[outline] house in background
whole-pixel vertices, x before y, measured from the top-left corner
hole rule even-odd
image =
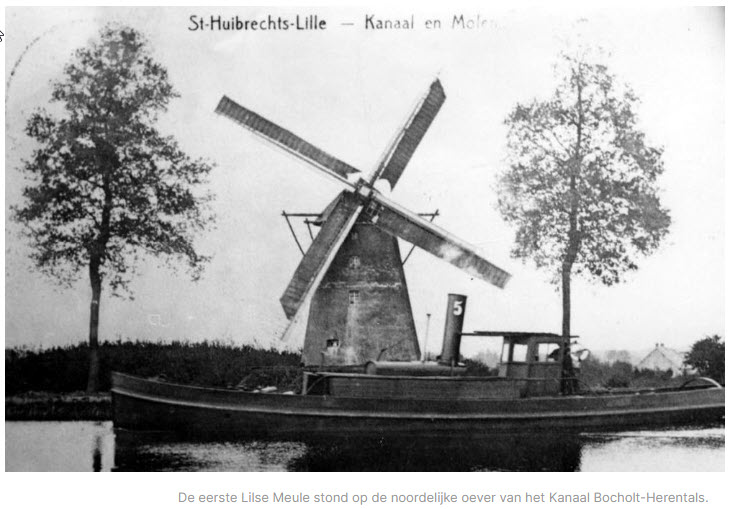
[[[674,376],[677,376],[688,372],[690,370],[684,364],[684,354],[670,348],[665,347],[663,343],[656,343],[655,348],[639,362],[635,367],[639,370],[646,369],[656,371],[666,371],[671,370]]]

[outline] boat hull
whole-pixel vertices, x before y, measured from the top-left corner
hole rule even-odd
[[[724,422],[724,388],[703,388],[691,390],[665,390],[618,394],[481,400],[392,399],[266,394],[178,385],[114,373],[112,390],[115,427],[129,430],[174,432],[179,435],[303,439],[327,436],[398,436],[446,436],[452,433],[474,436],[547,430],[582,431],[601,429],[631,429],[694,425]]]

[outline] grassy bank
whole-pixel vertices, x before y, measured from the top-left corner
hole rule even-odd
[[[109,393],[86,394],[81,392],[64,394],[41,392],[30,392],[6,397],[5,406],[5,420],[112,420],[111,397]]]
[[[286,353],[247,346],[240,346],[218,342],[189,343],[185,342],[157,343],[142,341],[104,342],[100,347],[101,391],[108,391],[110,387],[110,372],[119,371],[144,377],[155,377],[185,384],[220,387],[271,385],[296,389],[300,379],[299,370],[300,354]],[[88,348],[84,344],[40,350],[31,350],[19,348],[5,349],[6,397],[32,392],[71,393],[85,390],[88,376]]]

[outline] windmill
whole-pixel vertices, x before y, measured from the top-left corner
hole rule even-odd
[[[348,179],[359,170],[323,151],[294,134],[224,96],[215,110],[339,182],[345,187],[326,208],[318,219],[320,230],[300,262],[280,301],[290,324],[285,335],[308,313],[302,360],[306,366],[323,365],[355,365],[379,358],[383,360],[418,360],[420,353],[397,238],[403,239],[471,274],[503,289],[510,275],[481,256],[475,247],[392,201],[375,188],[375,181],[385,179],[393,189],[446,98],[440,80],[435,80],[418,103],[404,126],[397,134],[379,165],[368,178]]]

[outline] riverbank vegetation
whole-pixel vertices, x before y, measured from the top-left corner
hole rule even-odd
[[[703,338],[694,343],[690,351],[685,355],[685,363],[697,370],[700,375],[712,378],[723,384],[725,380],[725,344],[719,335],[711,335]]]
[[[5,397],[5,421],[22,420],[52,420],[56,421],[85,420],[100,421],[111,420],[112,416],[111,397],[109,393],[91,393],[83,392],[63,393],[32,391]]]
[[[162,343],[139,341],[127,341],[105,342],[100,345],[100,391],[109,391],[112,371],[119,371],[144,377],[153,377],[180,383],[205,386],[255,388],[259,386],[274,386],[296,390],[300,382],[299,353],[263,349],[248,345],[236,345],[217,341],[196,343],[182,342]],[[6,397],[31,392],[72,393],[85,390],[87,386],[89,353],[87,344],[74,345],[37,350],[22,348],[5,349]]]
[[[671,370],[664,371],[634,368],[632,364],[622,361],[618,361],[610,363],[601,361],[591,356],[581,363],[579,375],[581,389],[589,389],[594,390],[601,389],[646,388],[677,387],[687,380],[694,378],[697,375],[687,374],[675,376]]]
[[[200,343],[178,342],[161,343],[137,340],[105,342],[100,347],[101,375],[100,391],[108,391],[110,387],[110,372],[116,371],[180,383],[214,387],[254,389],[258,387],[275,386],[281,389],[298,390],[300,381],[300,354],[216,341],[205,341]],[[10,348],[5,350],[6,386],[6,397],[27,393],[56,393],[71,394],[86,389],[88,362],[88,346],[79,344],[47,349]],[[675,377],[669,372],[636,369],[629,363],[620,361],[611,363],[601,361],[591,356],[581,364],[580,377],[583,387],[595,389],[599,388],[654,387],[673,386],[690,377]],[[496,376],[496,370],[488,368],[477,361],[468,359],[470,374],[474,376]]]

